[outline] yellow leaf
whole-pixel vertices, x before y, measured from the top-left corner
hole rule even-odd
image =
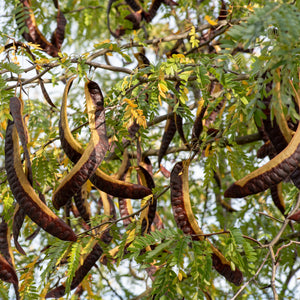
[[[232,150],[230,146],[228,145],[226,145],[227,150],[231,152],[232,152]]]
[[[209,155],[210,146],[212,145],[208,144],[205,150],[205,157],[208,157]]]
[[[183,276],[182,275],[180,271],[178,274],[178,277],[179,281],[182,281]]]
[[[108,56],[112,56],[114,55],[110,52],[107,52],[106,55]]]
[[[165,92],[168,91],[168,87],[166,86],[164,82],[159,82],[158,85],[159,95],[160,93],[161,97],[166,98]]]
[[[247,7],[248,10],[252,12],[254,12],[253,7],[251,4],[248,4]]]
[[[215,26],[218,24],[216,21],[212,20],[210,16],[206,15],[204,19],[210,24],[210,25]]]
[[[30,42],[28,42],[28,45],[38,50],[43,50],[40,46],[39,44],[35,44]]]

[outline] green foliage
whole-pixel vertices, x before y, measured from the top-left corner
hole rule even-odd
[[[247,1],[177,1],[178,5],[161,4],[154,19],[148,24],[144,18],[140,27],[133,30],[134,25],[127,17],[131,12],[126,1],[114,1],[109,15],[112,31],[124,29],[126,33],[119,40],[112,37],[107,28],[107,1],[87,0],[59,0],[60,10],[67,19],[65,38],[59,57],[53,57],[29,44],[22,36],[30,31],[24,22],[31,12],[23,8],[19,0],[9,0],[4,2],[0,33],[0,213],[12,230],[14,208],[16,204],[7,181],[4,159],[5,134],[8,119],[12,119],[9,110],[9,99],[14,95],[24,100],[24,114],[29,114],[28,128],[30,139],[28,146],[32,163],[35,190],[42,191],[51,210],[71,226],[80,239],[73,243],[60,241],[41,230],[35,240],[26,242],[24,237],[36,230],[36,225],[26,216],[19,241],[29,255],[24,258],[13,248],[22,299],[38,299],[54,286],[65,282],[69,299],[77,299],[76,292],[70,290],[72,280],[85,255],[91,252],[96,237],[94,230],[86,231],[89,227],[98,226],[107,218],[101,212],[98,191],[88,183],[91,222],[87,225],[78,214],[75,206],[57,211],[53,209],[51,199],[55,189],[73,165],[62,151],[58,133],[59,111],[65,82],[69,76],[78,75],[69,92],[67,114],[74,137],[85,148],[90,138],[83,86],[87,77],[100,84],[104,97],[107,133],[110,143],[110,150],[100,168],[111,176],[120,169],[124,149],[128,148],[132,169],[141,162],[137,159],[139,150],[151,160],[158,199],[158,211],[165,228],[139,237],[139,213],[135,217],[135,221],[124,228],[118,209],[118,199],[113,200],[117,210],[117,222],[109,227],[113,239],[109,246],[99,241],[108,260],[107,266],[99,262],[98,269],[92,268],[82,286],[84,299],[120,298],[133,299],[146,290],[144,298],[171,299],[231,299],[238,289],[226,283],[213,268],[210,241],[231,263],[232,268],[239,268],[243,273],[245,282],[252,278],[239,297],[243,299],[268,299],[274,297],[274,289],[264,287],[271,285],[270,278],[275,275],[275,286],[280,299],[296,298],[299,291],[289,283],[298,277],[299,264],[296,251],[288,242],[296,238],[289,225],[280,233],[281,223],[271,218],[284,219],[267,192],[241,199],[224,199],[237,211],[229,212],[215,198],[223,199],[224,192],[234,180],[242,178],[267,161],[256,158],[256,152],[262,144],[261,140],[246,142],[268,116],[264,98],[271,97],[271,121],[276,120],[275,109],[282,106],[282,114],[292,128],[300,118],[290,78],[297,90],[299,83],[299,53],[300,8],[298,1],[273,1],[265,0]],[[167,171],[171,171],[175,163],[186,158],[191,158],[189,181],[192,209],[204,233],[213,235],[202,241],[195,241],[176,228],[170,201],[169,180]],[[164,176],[156,161],[163,133],[168,104],[183,118],[184,133],[190,145],[197,106],[202,100],[207,107],[199,142],[201,151],[185,149],[177,133],[171,142],[171,151],[163,158]],[[57,10],[51,1],[32,0],[31,4],[38,29],[49,42],[56,27]],[[293,211],[299,191],[288,180],[282,185],[287,214]],[[272,246],[274,253],[280,249],[276,267],[270,259],[264,260],[269,250],[267,246],[279,232],[280,240]],[[49,106],[42,95],[35,68],[39,71],[49,94],[57,109]],[[0,281],[0,299],[8,299],[12,291],[11,285]],[[150,66],[140,67],[134,54],[143,52],[150,62]],[[35,62],[22,45],[8,47],[13,41],[27,44],[36,58]],[[133,121],[139,121],[140,129],[131,136],[128,131]],[[219,12],[224,2],[227,20],[215,25],[218,19],[226,17]],[[140,1],[145,11],[149,10],[152,1]],[[133,211],[140,209],[140,200],[132,200]],[[138,183],[134,170],[129,178],[131,182]],[[220,173],[220,187],[216,182],[214,172]],[[220,90],[212,90],[212,82],[221,85]],[[116,246],[118,250],[112,260],[111,252]],[[131,273],[131,263],[139,275]],[[227,227],[226,233],[214,235]],[[257,277],[253,277],[263,263]],[[174,87],[180,82],[179,91]],[[245,145],[239,138],[246,138]]]

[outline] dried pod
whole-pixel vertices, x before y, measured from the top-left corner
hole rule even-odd
[[[91,241],[93,247],[91,252],[85,255],[83,259],[83,263],[79,266],[75,273],[75,274],[71,283],[70,289],[72,290],[76,288],[82,281],[91,269],[96,263],[103,253],[103,251],[97,241],[99,238],[103,243],[109,244],[112,238],[110,234],[109,234],[108,224],[101,227],[102,233],[97,236],[97,240]],[[102,194],[103,198],[104,215],[109,216],[113,215],[113,219],[115,216],[115,211],[113,203],[111,198],[106,195]],[[48,292],[45,298],[58,298],[62,297],[65,293],[65,283]],[[106,217],[103,221],[104,222],[110,218]]]
[[[90,210],[90,206],[87,200],[88,196],[87,187],[87,183],[83,184],[80,191],[74,195],[74,201],[77,209],[80,215],[84,221],[88,224],[90,223],[90,218],[91,214]]]
[[[101,163],[109,147],[106,131],[104,105],[102,92],[96,82],[91,81],[87,81],[85,85],[85,92],[88,116],[91,133],[90,142],[80,158],[68,175],[65,176],[55,191],[52,199],[54,207],[58,209],[64,205],[75,194],[79,191],[81,187],[95,172]]]
[[[152,196],[152,199],[149,206],[141,212],[140,216],[141,230],[141,234],[143,235],[150,232],[151,226],[155,217],[156,210],[157,206],[157,200],[156,198]],[[143,185],[147,186],[151,189],[155,188],[155,184],[152,177],[148,172],[148,171],[141,166],[140,165],[137,169],[139,179]],[[147,199],[146,197],[144,202],[142,199],[141,206],[145,205]]]
[[[2,280],[13,284],[17,286],[18,284],[18,278],[16,273],[13,267],[8,263],[4,257],[0,254],[0,280]]]
[[[171,193],[171,203],[174,217],[178,227],[186,234],[190,234],[193,240],[203,240],[202,234],[203,234],[202,230],[200,229],[192,211],[189,194],[188,171],[190,161],[188,160],[176,163],[171,173],[170,183]],[[213,265],[215,269],[229,281],[233,283],[238,286],[242,283],[243,277],[242,272],[238,269],[232,270],[230,262],[224,257],[220,251],[211,244]]]
[[[151,194],[151,190],[148,188],[141,185],[134,184],[118,180],[108,175],[102,171],[98,168],[95,173],[91,176],[90,181],[99,189],[113,196],[118,197],[128,198],[135,199],[140,199],[150,194]],[[83,154],[84,150],[78,142],[74,138],[70,130],[67,118],[67,114],[66,110],[67,104],[67,95],[70,87],[75,77],[72,77],[67,83],[64,92],[62,103],[59,126],[59,131],[61,143],[63,149],[66,154],[73,163],[77,163]]]
[[[231,185],[225,192],[225,197],[239,198],[258,193],[263,191],[270,187],[279,183],[289,177],[297,168],[300,161],[300,145],[299,141],[300,135],[300,126],[299,126],[293,138],[287,147],[282,151],[275,157],[262,167],[257,169],[248,175]]]
[[[9,119],[6,131],[5,146],[5,167],[9,184],[13,194],[20,206],[33,221],[49,233],[63,240],[71,241],[75,241],[77,238],[75,234],[69,226],[68,226],[51,211],[40,199],[32,187],[23,170],[22,163],[20,157],[20,151],[18,139],[18,134],[15,125]]]
[[[164,132],[162,139],[161,145],[159,150],[158,159],[158,164],[159,166],[163,157],[166,153],[170,143],[172,140],[176,132],[176,127],[174,115],[173,113],[170,117],[168,117],[165,127]],[[173,109],[170,105],[168,108],[168,113],[170,113],[174,110]]]
[[[270,187],[270,191],[271,193],[272,199],[275,205],[280,211],[282,214],[283,215],[285,216],[285,204],[282,193],[282,184],[280,183],[276,185]]]
[[[26,255],[26,253],[21,246],[18,241],[18,237],[22,226],[26,215],[25,211],[21,208],[19,204],[17,203],[15,207],[13,219],[13,236],[16,249],[17,249],[21,254]]]

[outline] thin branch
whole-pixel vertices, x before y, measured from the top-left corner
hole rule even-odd
[[[263,215],[278,222],[282,224],[285,222],[281,220],[279,220],[279,219],[269,215],[263,212],[257,212],[258,214]]]
[[[234,300],[239,298],[238,297],[242,292],[250,283],[251,282],[255,280],[255,279],[258,275],[262,269],[266,262],[270,254],[270,252],[268,252],[262,263],[252,278],[251,278],[245,283],[243,285],[237,292],[230,300]]]
[[[279,254],[279,253],[281,250],[290,246],[293,244],[295,244],[300,245],[300,242],[296,241],[290,241],[289,243],[284,245],[277,249],[275,256],[276,258]]]
[[[272,261],[272,270],[271,285],[273,293],[273,298],[274,300],[278,300],[278,295],[276,289],[275,282],[276,276],[276,272],[277,264],[274,253],[273,248],[272,246],[269,246],[269,251]]]

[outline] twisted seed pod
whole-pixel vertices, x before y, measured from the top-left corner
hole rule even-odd
[[[103,251],[99,244],[97,240],[92,240],[92,247],[93,245],[92,251],[83,258],[83,262],[81,266],[79,266],[74,275],[73,279],[71,283],[70,290],[75,289],[82,281],[91,269],[96,263],[103,253]],[[113,218],[115,218],[115,211],[113,203],[110,198],[102,194],[103,199],[104,215],[108,216],[113,215]],[[65,293],[65,284],[63,284],[49,291],[45,297],[46,298],[58,298],[62,297]],[[103,242],[107,244],[111,242],[112,237],[109,233],[109,229],[105,229],[108,227],[108,224],[101,227],[102,233],[96,238],[99,239]],[[110,218],[106,217],[108,218],[104,218],[103,222],[107,221]]]
[[[29,182],[23,170],[20,155],[20,151],[18,139],[18,134],[15,125],[9,119],[6,131],[5,146],[5,167],[9,184],[13,194],[20,206],[33,221],[49,233],[63,240],[71,241],[75,241],[77,238],[75,234],[69,226],[68,226],[60,219],[41,201]]]
[[[18,285],[18,278],[16,273],[12,266],[8,263],[4,257],[0,254],[0,280],[2,280],[14,284],[12,285]]]
[[[190,234],[193,240],[203,240],[202,234],[203,234],[202,230],[200,229],[192,211],[189,195],[188,170],[189,164],[189,160],[176,163],[171,173],[170,181],[171,197],[171,203],[175,220],[178,227],[186,234]],[[211,244],[213,267],[229,281],[233,283],[238,286],[242,283],[243,277],[242,272],[238,269],[232,270],[230,266],[230,262],[224,257],[220,251]]]
[[[51,39],[51,44],[55,46],[56,48],[61,49],[62,44],[64,40],[65,34],[65,27],[67,23],[66,19],[63,14],[60,10],[58,10],[57,15],[57,27],[53,33]]]
[[[54,207],[57,209],[65,205],[68,200],[71,199],[74,194],[78,192],[83,184],[90,178],[100,165],[109,147],[106,132],[104,105],[102,92],[97,84],[92,81],[87,81],[85,85],[85,93],[89,123],[91,131],[91,135],[89,143],[87,147],[78,161],[68,175],[65,176],[55,191],[52,199]]]
[[[225,192],[225,197],[239,198],[258,193],[263,191],[270,187],[279,183],[291,175],[297,168],[299,164],[300,160],[300,126],[299,126],[293,138],[287,147],[275,157],[262,167],[257,169],[248,175],[232,184]]]
[[[141,234],[143,235],[150,232],[151,226],[155,217],[156,210],[157,206],[157,199],[154,197],[152,197],[152,200],[149,206],[141,212],[140,216],[141,228]],[[141,166],[140,165],[137,169],[138,174],[139,178],[143,185],[147,186],[151,189],[155,189],[155,184],[152,177],[148,172],[148,171]],[[143,200],[140,205],[143,206],[144,202]]]
[[[29,141],[29,137],[26,125],[25,126],[25,121],[23,118],[23,112],[24,104],[22,100],[16,97],[11,97],[10,100],[10,112],[13,118],[23,149],[25,157],[28,176],[28,180],[32,185],[33,179],[32,174],[32,170],[30,157],[27,145]]]
[[[159,166],[163,157],[166,153],[170,143],[172,140],[176,132],[176,126],[175,121],[174,114],[168,118],[165,126],[164,133],[162,139],[161,145],[159,150],[158,159],[158,164]],[[173,110],[171,106],[169,106],[168,109],[168,113],[172,112]]]
[[[22,35],[27,42],[38,44],[43,50],[45,52],[48,54],[53,57],[57,57],[60,49],[50,43],[39,30],[37,26],[35,18],[33,12],[31,8],[31,1],[29,0],[20,0],[21,4],[23,5],[23,9],[24,15],[28,15],[25,19],[25,24],[27,27],[29,32],[23,32]],[[17,16],[17,22],[20,26],[20,19],[24,16]]]
[[[21,254],[26,255],[26,253],[21,246],[18,241],[18,237],[26,215],[25,211],[21,208],[19,204],[17,203],[15,207],[13,219],[13,233],[14,243],[16,248]]]
[[[196,115],[196,119],[195,119],[192,131],[192,143],[194,148],[196,148],[198,142],[200,145],[199,139],[201,134],[203,130],[203,118],[205,114],[207,108],[208,107],[203,105],[203,101],[199,101],[199,102]]]
[[[88,195],[87,188],[87,183],[83,184],[80,191],[74,195],[74,201],[77,209],[80,215],[84,221],[88,224],[90,223],[90,217],[91,215],[90,208],[89,204],[87,200]]]
[[[150,194],[151,194],[151,190],[148,188],[141,185],[134,184],[115,179],[102,171],[98,168],[95,172],[96,173],[91,176],[90,180],[98,189],[103,191],[113,196],[117,197],[121,197],[135,199],[140,199]],[[62,103],[59,126],[59,131],[61,143],[63,149],[66,154],[73,163],[77,163],[81,157],[84,151],[80,144],[75,140],[69,128],[66,109],[67,105],[67,95],[70,87],[75,77],[72,77],[67,83],[64,92]]]

